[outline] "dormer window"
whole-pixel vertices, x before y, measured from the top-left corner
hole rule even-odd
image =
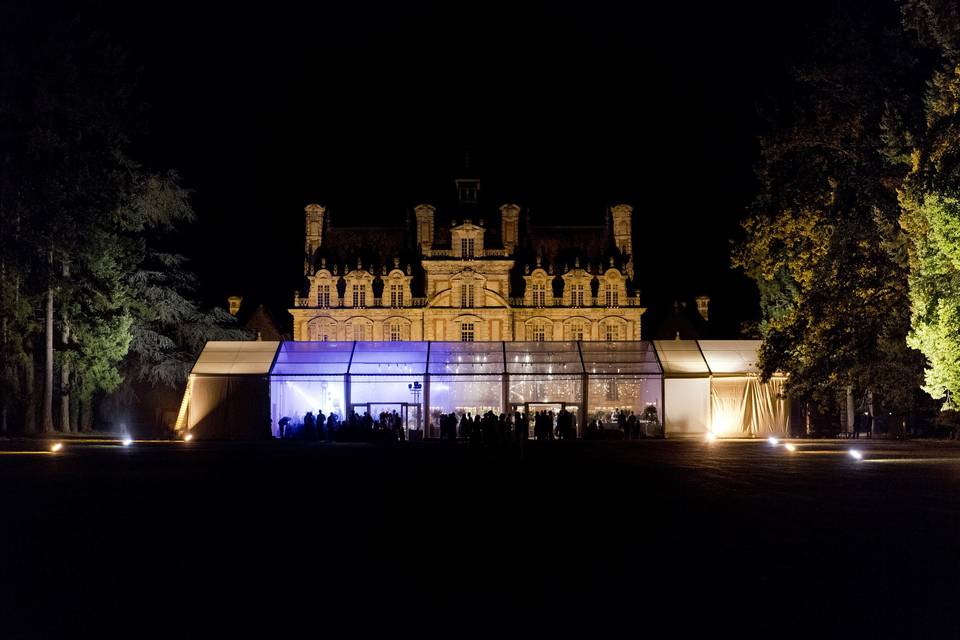
[[[535,283],[532,287],[533,305],[536,307],[544,307],[546,303],[546,285],[543,283]]]
[[[331,299],[331,285],[327,284],[322,284],[317,286],[317,306],[321,308],[329,308]]]
[[[584,306],[584,290],[585,288],[583,284],[575,284],[571,286],[571,306],[576,307],[580,307]]]
[[[619,307],[619,285],[612,283],[608,283],[604,285],[605,299],[605,304],[609,307]]]
[[[362,284],[352,284],[352,292],[353,306],[355,307],[362,308],[366,306],[366,287]]]
[[[400,283],[390,285],[390,306],[396,308],[403,307],[404,303],[404,291],[403,293],[404,286]]]
[[[473,259],[475,255],[475,240],[472,238],[461,238],[461,259]]]

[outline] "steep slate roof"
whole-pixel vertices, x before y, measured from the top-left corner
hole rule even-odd
[[[651,311],[646,313],[643,320],[643,338],[649,340],[674,340],[679,335],[680,340],[687,340],[706,339],[712,337],[710,323],[704,320],[697,310],[696,305],[677,301],[672,306]]]

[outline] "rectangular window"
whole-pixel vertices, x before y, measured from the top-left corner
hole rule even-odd
[[[584,304],[584,284],[576,284],[571,286],[571,306],[576,307],[582,307]]]
[[[390,284],[390,302],[392,307],[403,307],[403,284]]]
[[[358,284],[354,284],[352,287],[353,307],[365,307],[366,289],[364,285]]]
[[[615,341],[619,340],[619,333],[617,325],[607,324],[605,328],[604,336],[606,341]]]
[[[461,238],[461,257],[464,259],[472,259],[474,255],[475,240],[471,238]]]
[[[391,323],[389,329],[390,341],[402,341],[402,326],[398,323]]]
[[[615,284],[605,284],[605,290],[606,306],[611,307],[619,307],[619,287]]]
[[[461,342],[471,342],[475,341],[475,327],[474,323],[465,322],[461,324]]]
[[[533,337],[534,341],[545,341],[545,326],[541,323],[536,323],[534,327]]]
[[[577,341],[582,341],[583,339],[584,329],[582,323],[575,323],[571,325],[571,339]]]
[[[534,283],[533,286],[533,305],[537,307],[541,307],[545,306],[545,294],[546,285],[542,283]]]
[[[461,307],[467,308],[474,307],[474,286],[471,284],[462,284],[460,289],[461,293]]]
[[[317,301],[318,307],[325,308],[329,308],[330,304],[330,284],[325,284],[323,285],[319,285],[318,288]]]

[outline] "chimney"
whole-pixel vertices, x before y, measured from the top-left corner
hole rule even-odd
[[[313,271],[313,261],[315,253],[321,246],[323,233],[325,208],[317,204],[309,204],[304,208],[305,214],[305,254],[304,271],[305,275],[311,275]]]
[[[228,308],[229,312],[232,316],[236,316],[239,311],[242,301],[242,296],[231,296],[227,298],[228,304]]]
[[[633,278],[632,241],[632,219],[633,209],[630,205],[624,204],[621,204],[611,207],[611,215],[613,223],[613,238],[616,246],[625,259],[625,271],[630,278]]]
[[[422,252],[426,253],[431,249],[434,235],[434,218],[435,208],[428,204],[421,204],[414,208],[416,219],[416,234],[418,246]]]
[[[509,255],[512,255],[518,243],[518,231],[520,207],[514,204],[505,204],[500,207],[501,215],[501,236],[504,247]]]
[[[709,296],[699,296],[695,298],[697,309],[699,313],[705,321],[709,321],[709,304],[710,300]]]

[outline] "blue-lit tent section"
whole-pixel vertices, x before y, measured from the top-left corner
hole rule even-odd
[[[766,383],[760,382],[757,358],[760,342],[753,340],[674,340],[655,342],[655,348],[661,364],[664,378],[665,431],[667,436],[697,436],[711,432],[720,437],[738,437],[789,436],[790,429],[788,400],[782,396],[785,377],[775,375]]]
[[[444,413],[471,414],[568,410],[576,414],[578,430],[594,418],[611,427],[617,410],[632,411],[639,416],[651,404],[661,414],[663,397],[659,367],[651,342],[595,343],[559,342],[397,342],[283,342],[271,373],[271,409],[273,434],[279,436],[279,421],[285,417],[295,432],[308,410],[329,415],[331,411],[345,419],[352,412],[377,414],[395,411],[402,416],[408,432],[415,431],[419,437],[439,437],[439,420]]]
[[[286,416],[291,423],[291,433],[298,428],[307,412],[346,415],[347,400],[345,379],[354,349],[355,342],[283,342],[278,353],[270,375],[271,419],[271,430],[274,437],[280,437],[280,420]]]
[[[207,342],[192,369],[176,424],[176,430],[182,434],[190,433],[193,437],[208,439],[253,439],[269,437],[271,430],[269,376],[280,342],[251,341],[247,342]]]

